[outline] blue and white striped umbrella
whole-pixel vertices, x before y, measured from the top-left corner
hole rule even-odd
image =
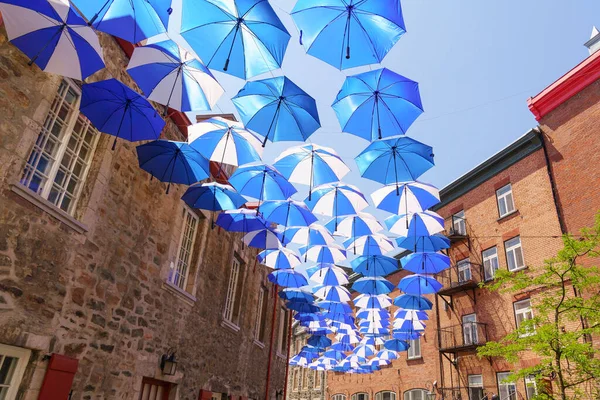
[[[264,249],[278,249],[282,246],[281,239],[281,234],[278,232],[268,228],[255,231],[249,232],[242,239],[244,243],[248,246],[253,248]]]
[[[442,234],[435,234],[432,235],[400,237],[396,239],[397,246],[401,249],[408,250],[414,252],[436,252],[450,247],[450,240]]]
[[[362,294],[357,296],[353,301],[357,308],[366,309],[384,309],[392,305],[392,300],[388,295],[384,294],[375,295],[369,294]]]
[[[375,355],[375,348],[369,345],[359,345],[353,350],[353,354],[363,358],[367,358],[372,356]]]
[[[383,329],[389,327],[391,321],[387,320],[379,320],[377,321],[361,321],[359,324],[359,329],[366,328],[376,328]]]
[[[304,246],[299,249],[301,256],[305,257],[306,260],[317,263],[324,263],[337,264],[342,262],[347,259],[346,251],[340,246],[335,243],[331,243],[326,246],[320,245]]]
[[[359,329],[359,333],[363,334],[364,335],[378,335],[382,336],[389,335],[390,331],[388,328],[374,327],[363,327]]]
[[[316,214],[327,216],[335,217],[347,215],[353,215],[368,207],[368,203],[361,191],[355,186],[339,182],[339,183],[326,184],[319,186],[313,190],[311,199],[304,200],[308,207]]]
[[[325,301],[342,302],[348,302],[350,299],[350,294],[348,290],[344,287],[335,285],[336,286],[324,286],[320,288],[315,292],[315,296]]]
[[[350,170],[344,162],[333,149],[315,144],[307,144],[302,146],[292,147],[285,151],[275,160],[274,165],[290,182],[309,186],[309,200],[312,200],[312,188],[328,183],[340,181]]]
[[[326,313],[350,315],[352,311],[349,305],[345,303],[336,302],[330,301],[321,301],[316,304]]]
[[[356,255],[366,256],[377,255],[384,255],[394,250],[394,246],[393,241],[389,239],[385,236],[380,234],[374,234],[372,235],[367,235],[356,238],[351,238],[345,241],[344,245],[348,251]]]
[[[373,321],[380,320],[390,320],[391,316],[390,312],[384,309],[380,310],[372,309],[366,309],[364,310],[359,310],[356,315],[357,319],[369,320]]]
[[[393,338],[399,340],[404,341],[408,341],[420,338],[422,332],[411,330],[404,331],[398,330],[393,330],[392,333]]]
[[[371,194],[374,205],[379,209],[395,214],[406,214],[424,211],[440,202],[439,193],[438,189],[431,185],[415,181],[415,182],[398,183],[385,186]]]
[[[398,288],[405,293],[420,296],[426,294],[434,294],[441,290],[442,286],[434,277],[427,275],[422,275],[416,274],[407,276],[401,279],[398,285]]]
[[[238,168],[234,174],[229,178],[229,182],[240,194],[254,198],[260,201],[269,200],[285,200],[292,196],[297,191],[292,184],[287,181],[277,170],[270,166],[265,164],[258,164]]]
[[[376,370],[381,369],[378,367],[385,366],[391,364],[391,360],[388,360],[382,359],[378,357],[373,357],[373,358],[369,360],[368,364],[372,369]]]
[[[285,244],[293,243],[309,247],[316,246],[326,246],[334,244],[335,240],[331,235],[328,230],[318,223],[314,223],[307,227],[290,227],[285,230]],[[305,253],[305,260],[307,259],[307,255]]]
[[[400,309],[399,309],[394,312],[394,318],[398,319],[413,320],[423,321],[424,320],[429,320],[429,317],[427,313],[428,312],[416,310]]]
[[[378,359],[383,360],[394,360],[398,358],[398,355],[396,351],[384,349],[384,350],[379,351],[376,356]]]
[[[257,255],[257,260],[262,264],[274,269],[291,269],[298,266],[302,263],[295,252],[291,250],[284,247],[276,249],[268,249],[261,252]]]
[[[421,236],[432,235],[444,231],[444,219],[436,213],[428,210],[428,211],[412,213],[410,214],[394,215],[388,218],[384,221],[390,233],[396,234],[400,236]]]
[[[341,216],[332,219],[324,225],[332,234],[349,238],[354,238],[362,236],[369,235],[380,232],[384,229],[374,216],[366,213],[359,213],[356,215]]]
[[[205,66],[190,53],[171,40],[167,40],[135,48],[128,66],[127,71],[138,85],[148,99],[166,106],[166,110],[170,108],[183,112],[196,111],[210,111],[224,92],[223,89],[206,66]]]
[[[343,270],[338,267],[332,265],[327,267],[321,268],[313,273],[310,277],[311,281],[324,286],[339,286],[344,285],[348,283],[348,276]]]
[[[368,345],[375,346],[382,345],[385,341],[382,337],[375,335],[366,335],[361,339],[360,343],[364,345]]]
[[[308,226],[318,221],[318,220],[303,202],[287,199],[289,200],[277,200],[264,202],[261,206],[261,211],[263,218],[270,222],[285,226]]]
[[[300,288],[307,285],[309,283],[304,276],[300,273],[292,269],[279,269],[281,270],[276,270],[270,273],[268,276],[269,281],[279,286],[286,288]]]
[[[36,63],[43,71],[76,79],[83,80],[105,66],[102,57],[102,50],[97,35],[71,6],[68,0],[0,0],[0,7],[9,41],[29,57],[31,64]]]
[[[238,166],[252,163],[261,162],[262,153],[263,149],[260,145],[260,140],[251,132],[244,128],[241,123],[218,117],[214,117],[200,123],[188,127],[188,141],[190,145],[210,160],[223,164]]]
[[[419,274],[426,274],[435,275],[449,268],[450,268],[450,258],[442,253],[430,252],[420,252],[416,253],[412,253],[402,258],[401,261],[402,265],[405,270]]]
[[[419,320],[396,319],[393,324],[393,330],[406,331],[412,330],[415,331],[421,331],[425,330],[426,325]]]

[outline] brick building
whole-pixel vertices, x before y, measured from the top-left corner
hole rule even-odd
[[[172,187],[168,195],[165,187],[139,168],[134,145],[120,140],[115,150],[111,151],[112,138],[98,133],[78,112],[79,83],[41,72],[36,66],[27,66],[28,59],[7,41],[4,29],[0,28],[0,370],[9,374],[0,374],[0,399],[53,399],[95,399],[187,399],[264,399],[268,381],[270,399],[284,388],[289,316],[266,277],[267,271],[255,262],[256,250],[242,247],[239,236],[211,228],[210,216],[186,207],[181,198],[185,187]],[[107,67],[89,79],[93,81],[114,77],[135,88],[125,69],[128,61],[126,51],[110,36],[99,34]],[[168,122],[162,137],[184,141],[186,119],[181,115]],[[160,360],[174,352],[177,365],[174,375]]]

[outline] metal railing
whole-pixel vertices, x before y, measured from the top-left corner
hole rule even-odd
[[[452,266],[448,269],[437,274],[438,281],[442,284],[444,289],[457,288],[463,286],[470,286],[474,287],[481,282],[484,281],[484,274],[482,265],[471,263],[459,263]]]
[[[447,327],[439,328],[438,331],[440,347],[439,348],[440,351],[453,351],[473,349],[484,344],[488,341],[487,324],[478,322],[466,322],[461,324]]]

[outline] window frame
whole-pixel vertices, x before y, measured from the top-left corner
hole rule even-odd
[[[524,377],[524,382],[525,392],[527,400],[531,400],[533,398],[530,394],[528,390],[528,387],[533,387],[534,391],[534,392],[533,396],[537,396],[539,394],[537,386],[537,382],[535,376],[531,375]],[[531,386],[527,386],[531,384],[533,384]]]
[[[479,342],[479,337],[477,317],[477,313],[472,313],[468,314],[461,315],[461,322],[463,334],[463,341],[464,345],[477,345]],[[470,321],[465,321],[465,318],[468,318],[473,316],[474,320]],[[468,342],[467,337],[467,332],[471,333],[470,334],[470,342]],[[464,327],[467,325],[471,328],[468,332]]]
[[[24,187],[67,214],[74,217],[81,194],[85,185],[101,134],[79,110],[82,93],[81,88],[69,78],[63,78],[58,87],[54,98],[44,117],[44,121],[30,150],[25,164],[22,169],[20,183]],[[75,169],[78,164],[83,165],[80,174],[77,178],[77,182],[66,210],[61,207],[69,185]],[[61,130],[57,137],[51,133],[56,125],[61,108],[64,104],[68,104],[69,110]],[[81,136],[75,145],[75,150],[69,148],[69,144],[79,121],[82,125],[82,131],[76,133]],[[41,159],[45,157],[50,164],[48,169],[43,172],[37,169]],[[68,171],[64,175],[63,185],[55,183],[61,166]],[[41,186],[34,190],[31,186],[34,176],[43,176]],[[71,166],[65,168],[62,164],[67,154],[72,153]],[[88,148],[87,158],[82,159],[78,156],[85,143]],[[51,200],[50,195],[55,185],[60,188],[57,199]],[[66,96],[71,90],[77,97],[73,103],[67,103]],[[55,147],[50,152],[45,151],[52,135]],[[90,131],[92,136],[91,140],[88,144],[84,139]],[[64,85],[64,94],[60,93]]]
[[[395,392],[391,390],[383,390],[381,391],[376,393],[375,396],[375,400],[384,400],[383,397],[386,394],[390,394],[390,399],[388,400],[396,400],[397,396],[396,392]]]
[[[411,360],[420,359],[422,358],[422,350],[420,341],[421,337],[419,335],[419,337],[415,339],[411,339],[407,342],[409,343],[409,347],[407,351],[407,360]],[[410,354],[415,352],[414,350],[410,351],[415,347],[418,347],[418,354]],[[413,346],[415,342],[419,344],[417,346]]]
[[[288,312],[284,306],[280,306],[279,313],[279,328],[278,335],[277,354],[283,357],[285,357],[284,351],[287,351],[286,346],[287,342],[289,317]]]
[[[511,272],[516,272],[525,269],[526,265],[524,259],[523,245],[521,240],[520,235],[518,235],[504,241],[505,254],[507,265],[507,269]],[[520,253],[523,265],[517,267],[512,269],[510,268],[509,257],[509,251],[510,251],[515,265],[517,265],[517,257],[515,251],[518,249]],[[509,242],[516,240],[517,238],[519,243],[518,245],[508,245]]]
[[[483,375],[481,374],[471,374],[467,375],[467,382],[468,396],[469,400],[479,400],[482,398],[475,398],[477,399],[472,398],[472,395],[471,388],[480,388],[483,393],[484,388],[483,379]],[[473,377],[479,377],[480,383],[474,384],[471,383],[471,378]]]
[[[321,390],[321,388],[323,380],[323,376],[324,372],[315,370],[314,379],[314,389],[319,390]]]
[[[155,397],[159,394],[155,392],[155,396],[153,400],[168,400],[172,386],[170,382],[158,380],[153,378],[147,377],[143,377],[140,389],[140,394],[139,399],[142,400],[144,399],[144,390],[146,385],[163,388],[162,394],[161,398]],[[148,395],[150,396],[151,392]]]
[[[516,206],[514,201],[514,197],[511,182],[501,187],[496,190],[496,196],[499,219],[503,218],[516,212]],[[501,200],[503,201],[506,211],[505,213],[501,213]],[[499,192],[508,187],[510,189],[506,192],[501,194]],[[509,204],[507,200],[509,196],[511,201],[510,203],[511,207],[509,211]]]
[[[346,400],[346,396],[347,395],[338,393],[331,396],[331,400]]]
[[[16,364],[13,368],[12,374],[10,379],[10,383],[3,385],[3,387],[8,387],[6,394],[6,399],[11,400],[15,399],[22,381],[25,370],[29,362],[31,355],[31,350],[19,347],[2,344],[0,342],[0,367],[3,363],[5,357],[17,358]]]
[[[403,399],[406,400],[427,400],[426,396],[428,395],[426,394],[430,392],[425,389],[419,388],[412,388],[414,389],[406,390],[403,394]],[[422,397],[419,399],[413,399],[413,395],[418,392],[421,396]]]
[[[473,272],[471,266],[470,258],[468,257],[467,257],[458,261],[457,261],[456,265],[457,279],[459,283],[464,283],[473,280]],[[463,271],[469,270],[468,271],[469,279],[461,279],[461,267]]]
[[[223,316],[224,320],[238,327],[237,323],[233,321],[235,313],[235,307],[236,295],[240,279],[240,275],[242,267],[242,263],[240,259],[234,254],[232,258],[229,277],[227,286],[225,303],[223,309]]]
[[[484,281],[487,282],[495,279],[495,274],[499,267],[499,262],[498,251],[497,246],[493,246],[486,249],[481,252],[482,261],[484,277]],[[489,278],[487,276],[486,262],[490,263],[491,268],[493,268],[492,261],[495,258],[496,266],[493,272]],[[490,256],[491,255],[486,255],[486,252],[492,251],[490,250],[494,250],[494,257]]]
[[[531,319],[523,319],[523,321],[529,320],[533,320],[535,317],[532,305],[531,298],[526,298],[513,302],[513,308],[515,320],[515,325],[517,329],[520,329],[520,323],[517,317],[521,314],[526,314],[527,312],[531,313]],[[517,311],[517,304],[527,302],[530,304],[527,308]],[[526,332],[519,335],[524,337],[535,334],[536,331],[535,324],[531,332]]]
[[[501,383],[502,380],[500,379],[500,375],[506,375],[507,378],[511,373],[512,372],[506,371],[500,371],[496,373],[497,392],[500,397],[500,388],[502,386],[512,386],[515,390],[511,393],[509,388],[508,396],[501,397],[502,399],[503,400],[517,400],[517,391],[516,382],[511,382]]]
[[[193,265],[194,249],[199,228],[200,218],[191,208],[184,204],[182,212],[182,218],[180,234],[175,261],[172,266],[168,279],[169,283],[178,289],[191,294],[188,288],[190,274]],[[192,228],[193,230],[191,240],[189,240],[189,247],[184,250],[184,240],[188,238],[186,236],[189,218],[189,216],[194,223]],[[177,282],[177,278],[182,275],[180,269],[180,261],[185,262],[185,272],[183,279],[180,283]],[[182,261],[182,251],[186,252],[189,259],[186,261]]]
[[[351,400],[369,400],[369,394],[366,392],[357,392],[353,394],[352,393]],[[363,396],[363,397],[359,399],[359,396]]]
[[[466,225],[466,220],[465,213],[464,209],[455,213],[451,216],[452,226],[452,230],[455,235],[464,236],[466,236],[467,232]]]
[[[264,343],[263,333],[264,324],[266,316],[266,306],[268,302],[268,293],[266,288],[261,285],[259,291],[257,302],[256,314],[254,330],[254,339],[260,343]]]

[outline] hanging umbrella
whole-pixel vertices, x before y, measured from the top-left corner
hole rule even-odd
[[[279,297],[285,300],[295,302],[299,302],[312,303],[314,300],[314,296],[311,294],[301,289],[289,288],[283,290],[278,293]]]
[[[326,337],[327,336],[318,335],[314,335],[307,339],[307,344],[315,347],[318,348],[324,349],[332,345],[332,340]]]
[[[285,77],[281,76],[262,80],[248,82],[232,100],[242,119],[247,128],[265,137],[262,144],[264,148],[269,139],[273,142],[290,141],[304,141],[321,127],[315,100],[290,80]]]
[[[430,194],[425,199],[431,201],[430,196],[437,197],[437,201],[432,204],[439,202],[439,193],[431,185],[427,185],[417,182],[412,182],[434,166],[434,156],[432,147],[405,136],[401,137],[379,140],[372,143],[354,159],[362,176],[368,179],[391,186],[391,188],[384,189],[374,198],[381,202],[391,191],[395,191],[396,196],[400,196],[400,188],[403,182],[409,185],[408,189],[424,190],[428,193],[418,192],[413,196],[421,199],[425,195]]]
[[[363,309],[383,309],[389,307],[392,303],[391,299],[388,295],[384,294],[375,295],[367,294],[362,294],[358,296],[353,300],[356,307]]]
[[[410,348],[409,344],[405,341],[396,339],[391,339],[387,341],[386,341],[384,345],[385,349],[397,352],[406,351]]]
[[[363,195],[358,188],[352,185],[345,184],[341,183],[326,184],[319,186],[313,190],[312,197],[304,201],[310,209],[316,214],[334,217],[357,214],[360,211],[368,207],[368,203]]]
[[[389,335],[389,329],[385,328],[375,327],[363,327],[359,329],[359,333],[363,334],[363,335],[367,334],[368,335],[377,335],[382,336]]]
[[[341,70],[366,65],[380,63],[406,30],[399,1],[391,0],[299,0],[292,11],[292,16],[300,32],[301,42],[304,46],[307,53]]]
[[[288,302],[287,301],[286,306],[289,310],[297,311],[296,312],[308,313],[312,313],[320,311],[319,307],[315,306],[315,305],[303,302]]]
[[[389,311],[385,310],[369,309],[364,309],[366,310],[361,310],[357,312],[356,317],[360,319],[375,321],[380,320],[389,320],[391,316]]]
[[[238,210],[225,211],[217,217],[216,224],[217,225],[230,232],[239,232],[246,233],[268,228],[270,225],[258,214],[256,210],[242,209]]]
[[[428,274],[432,275],[437,274],[449,268],[450,268],[450,258],[444,254],[433,252],[419,252],[417,253],[412,253],[402,258],[401,261],[402,265],[405,270],[419,274]]]
[[[387,328],[390,324],[389,320],[380,320],[376,321],[361,321],[359,325],[359,329],[368,328],[377,328],[382,329]],[[370,335],[373,336],[375,335]]]
[[[363,138],[369,141],[404,134],[416,119],[423,111],[417,82],[410,80],[385,68],[348,77],[332,106],[337,116],[343,131]]]
[[[401,237],[396,239],[396,243],[399,248],[415,252],[419,251],[424,252],[436,252],[450,247],[450,240],[442,234],[435,234],[433,235],[415,236]]]
[[[135,48],[127,68],[128,73],[134,80],[148,99],[156,102],[165,105],[165,115],[169,108],[184,112],[195,111],[209,111],[216,103],[224,91],[207,67],[203,64],[190,53],[171,40],[168,40]]]
[[[353,350],[353,354],[357,355],[358,357],[367,358],[372,356],[375,355],[375,351],[374,347],[367,345],[359,345]]]
[[[381,345],[386,341],[384,340],[380,336],[374,335],[365,335],[361,340],[361,344],[373,346],[377,346]]]
[[[281,246],[281,234],[278,232],[269,228],[265,228],[260,230],[249,232],[242,238],[243,242],[249,247],[261,249],[279,249]]]
[[[350,170],[344,162],[333,149],[313,144],[307,144],[301,146],[293,147],[285,151],[275,160],[274,165],[290,182],[309,186],[309,202],[312,198],[312,191],[313,187],[329,183],[340,181]]]
[[[316,296],[325,301],[342,302],[348,302],[350,299],[350,294],[348,290],[342,286],[323,286],[315,292],[315,296]]]
[[[83,85],[80,110],[99,131],[115,136],[114,148],[116,144],[116,138],[121,138],[132,142],[146,140],[154,140],[159,138],[161,132],[165,125],[164,121],[148,101],[128,87],[115,79],[111,79]]]
[[[385,279],[381,277],[377,277],[373,278],[361,278],[355,281],[353,285],[352,284],[352,289],[360,293],[367,294],[386,294],[390,293],[394,289],[394,285]]]
[[[340,246],[335,243],[329,243],[327,246],[321,245],[304,246],[299,249],[301,256],[304,256],[306,260],[317,263],[336,264],[343,262],[346,258],[346,251]]]
[[[348,315],[352,313],[352,311],[349,305],[345,303],[336,302],[330,301],[321,301],[316,304],[327,313]]]
[[[189,187],[181,199],[192,208],[214,211],[235,210],[240,208],[246,203],[246,199],[240,195],[230,186],[214,182],[197,184]]]
[[[396,319],[393,325],[394,330],[401,331],[423,331],[426,327],[424,323],[418,320]]]
[[[410,182],[408,183],[399,183],[388,185],[372,193],[371,197],[375,206],[379,209],[395,214],[405,214],[424,211],[440,202],[439,196],[439,192],[434,186],[417,182]]]
[[[288,182],[277,170],[270,166],[265,164],[257,164],[238,168],[236,172],[228,179],[230,183],[240,194],[259,199],[259,209],[263,200],[285,200],[292,196],[296,191],[293,185]]]
[[[390,350],[384,349],[386,350],[382,350],[377,353],[376,357],[381,360],[394,360],[398,358],[397,352],[392,350]]]
[[[433,294],[438,292],[443,286],[431,276],[415,274],[407,276],[401,279],[398,285],[398,288],[405,293],[408,294],[418,295],[419,296],[425,294]]]
[[[319,221],[303,202],[296,201],[289,199],[285,200],[265,201],[261,206],[261,212],[264,219],[270,222],[285,226],[308,226],[315,222]]]
[[[178,142],[163,140],[156,140],[136,147],[140,167],[162,182],[168,182],[167,193],[169,193],[170,183],[190,185],[200,181],[209,177],[209,163],[202,155],[193,149],[186,142]],[[236,198],[237,202],[246,201],[240,196]],[[214,202],[216,205],[216,198]]]
[[[27,1],[21,0],[0,0],[0,11],[3,15],[8,37],[12,44],[21,50],[30,60],[29,65],[36,63],[43,71],[65,76],[79,80],[83,80],[105,66],[103,61],[102,50],[96,34],[70,5],[68,0]]]
[[[397,234],[401,236],[423,236],[436,234],[444,230],[444,218],[432,211],[425,211],[423,212],[419,212],[400,215],[394,215],[388,218],[384,221],[390,233]]]
[[[298,266],[302,263],[295,252],[286,248],[282,247],[278,249],[269,249],[263,251],[257,255],[257,260],[262,264],[274,269],[290,269]]]
[[[321,225],[317,223],[314,223],[307,227],[290,227],[285,230],[285,245],[293,243],[310,247],[317,245],[320,246],[325,246],[334,245],[335,241],[329,232]],[[307,259],[307,254],[305,254],[305,262]]]
[[[358,213],[357,215],[341,216],[330,220],[325,226],[332,234],[349,238],[355,238],[361,236],[370,235],[381,231],[384,229],[381,225],[372,215],[365,213]]]
[[[212,0],[182,0],[182,8],[181,35],[198,55],[209,67],[246,80],[258,75],[280,68],[289,41],[290,35],[268,2],[263,0],[226,0],[217,2]]]
[[[394,299],[394,305],[400,308],[407,310],[432,310],[433,306],[432,302],[426,298],[416,295],[405,294],[400,296],[399,296]]]
[[[399,340],[404,341],[408,341],[418,339],[421,337],[421,333],[413,330],[403,331],[397,330],[393,330],[392,333],[393,338]]]
[[[344,285],[348,283],[348,277],[343,271],[338,268],[330,267],[325,267],[312,274],[310,277],[311,281],[324,286],[339,286]]]
[[[269,281],[279,286],[286,288],[300,288],[307,285],[308,283],[305,277],[301,273],[297,272],[292,269],[279,269],[271,272],[268,276]]]
[[[342,352],[351,351],[355,348],[354,347],[352,344],[348,343],[336,342],[331,345],[331,349],[337,351]]]
[[[352,251],[356,255],[366,256],[375,255],[383,255],[394,250],[393,242],[385,236],[380,234],[375,234],[371,235],[367,235],[356,238],[351,238],[345,241],[344,245],[348,251]]]
[[[346,355],[341,351],[340,351],[332,349],[325,351],[324,356],[326,358],[337,361],[341,361],[342,359],[346,357]],[[328,347],[331,347],[332,343],[331,345]]]
[[[171,12],[171,0],[70,0],[86,18],[91,26],[95,29],[123,39],[134,44],[153,36],[166,32]]]
[[[370,256],[360,256],[353,260],[352,259],[351,265],[354,272],[370,277],[382,276],[386,276],[398,270],[399,265],[399,261],[394,258],[378,255],[374,255]]]
[[[429,320],[429,316],[428,315],[425,311],[399,309],[397,310],[396,310],[394,314],[394,318],[399,319],[410,320],[421,321],[425,320]]]

